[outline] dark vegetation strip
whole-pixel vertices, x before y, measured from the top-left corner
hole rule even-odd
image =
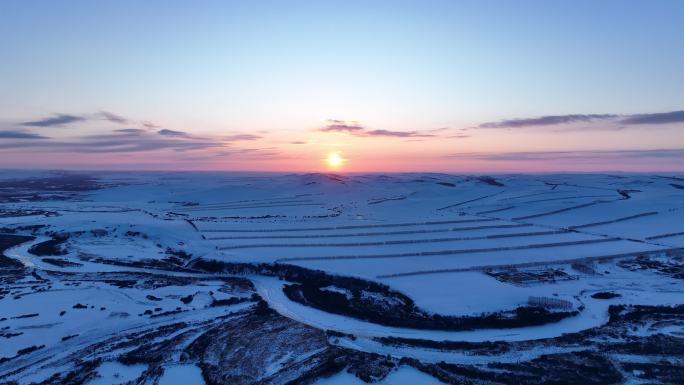
[[[596,328],[570,333],[557,337],[552,337],[527,341],[492,341],[472,342],[448,340],[439,341],[422,339],[389,336],[385,337],[373,337],[372,340],[385,345],[400,347],[413,347],[444,350],[469,351],[479,355],[500,355],[512,351],[528,350],[535,346],[551,346],[574,345],[584,340],[608,333],[613,335],[615,324],[637,324],[643,322],[651,322],[655,319],[659,321],[670,321],[684,315],[684,305],[666,306],[626,305],[609,305],[608,311],[609,317],[608,323]],[[603,346],[611,351],[616,345],[620,345],[621,351],[626,347],[634,347],[641,355],[649,348],[641,343],[629,341],[624,343],[608,342]],[[663,341],[659,344],[655,344],[653,353],[657,355],[663,354],[668,348],[664,346]],[[601,297],[613,297],[606,294],[616,294],[605,292]],[[681,353],[683,348],[676,346],[677,353]]]
[[[553,230],[551,231],[528,232],[492,235],[473,237],[460,237],[442,238],[424,239],[396,240],[369,242],[335,243],[307,243],[285,244],[260,244],[242,245],[219,247],[220,250],[240,249],[251,248],[268,248],[315,247],[346,247],[369,246],[380,246],[406,244],[435,243],[446,242],[476,240],[520,237],[537,236],[551,235],[568,233],[570,231],[564,230]]]
[[[657,210],[652,212],[648,212],[619,218],[612,220],[597,222],[580,225],[573,226],[567,227],[570,229],[577,229],[598,226],[626,221],[643,217],[650,216],[658,214]]]
[[[8,257],[3,253],[8,249],[17,246],[23,243],[31,241],[36,238],[32,236],[28,236],[9,234],[0,235],[0,268],[7,268],[18,269],[23,268],[23,264],[16,260]]]
[[[75,262],[70,261],[65,259],[52,258],[46,257],[47,258],[42,258],[42,262],[44,262],[55,266],[62,267],[78,267],[83,266],[83,264]]]
[[[196,204],[183,206],[178,209],[185,210],[189,211],[196,210],[208,209],[229,208],[255,207],[264,206],[282,205],[295,204],[301,204],[312,203],[312,200],[308,199],[309,200],[285,200],[281,201],[261,202],[247,202],[240,204],[208,204],[204,205],[200,204]]]
[[[480,197],[468,200],[454,204],[439,208],[436,210],[439,211],[444,210],[460,206],[466,204],[485,199],[499,194],[492,194],[490,195],[482,196]]]
[[[594,198],[605,198],[614,197],[614,195],[585,195],[583,196],[574,196],[562,197],[542,199],[519,202],[516,202],[521,205],[524,204],[538,203],[542,202],[573,199]]]
[[[440,341],[388,336],[390,337],[374,337],[373,340],[385,345],[400,347],[413,347],[444,350],[453,350],[476,351],[481,354],[492,353],[502,354],[510,351],[511,344],[506,341],[488,341],[478,342],[456,341],[446,340]]]
[[[498,212],[509,210],[514,208],[517,206],[508,206],[506,207],[488,210],[484,211],[476,212],[476,215],[480,215]]]
[[[401,227],[405,227],[427,225],[442,225],[447,224],[470,223],[496,221],[497,219],[485,218],[487,219],[474,219],[460,220],[438,221],[414,222],[387,224],[365,225],[353,225],[328,227],[306,228],[256,229],[243,229],[239,230],[235,229],[213,229],[203,230],[203,232],[285,232],[308,231],[346,230],[347,229],[380,228]]]
[[[190,209],[197,208],[222,207],[220,208],[229,207],[256,206],[263,205],[283,204],[296,203],[309,203],[313,200],[309,199],[280,199],[282,200],[259,201],[253,201],[231,202],[219,203],[197,204],[190,205],[180,206],[181,208],[185,207]]]
[[[189,219],[185,219],[185,220],[195,231],[200,232],[199,228],[197,226],[193,221]]]
[[[684,235],[684,232],[673,232],[675,233],[670,233],[657,235],[644,238],[647,240],[663,239],[664,238],[674,237]]]
[[[583,208],[588,207],[602,203],[609,203],[614,201],[597,200],[592,202],[574,206],[564,208],[542,213],[535,214],[524,216],[513,218],[513,220],[522,220],[536,218],[565,212],[569,211]]]
[[[407,196],[400,196],[402,197],[385,198],[372,200],[368,201],[367,205],[372,205],[379,204],[390,201],[397,201],[404,200],[408,198]]]
[[[684,178],[680,177],[672,176],[664,176],[658,175],[656,176],[657,178],[666,179],[675,180],[684,181]]]
[[[233,210],[246,209],[263,208],[286,207],[313,206],[317,206],[324,205],[324,203],[296,203],[291,204],[285,204],[263,205],[246,206],[224,207],[215,207],[205,208],[201,207],[197,208],[180,210],[180,211],[191,212],[203,211],[222,210]]]
[[[284,201],[301,200],[303,199],[298,199],[304,196],[310,196],[313,194],[304,194],[290,197],[268,198],[247,200],[229,201],[223,202],[207,203],[202,206],[223,206],[228,205],[251,204],[265,204],[282,202]],[[177,208],[188,207],[187,202],[173,202]],[[191,203],[196,206],[200,203]]]
[[[572,192],[578,192],[576,191],[556,191],[548,190],[546,191],[535,193],[516,196],[498,199],[498,201],[506,201],[535,196],[551,194],[567,193]]]
[[[520,246],[494,247],[489,248],[461,249],[432,251],[386,254],[362,255],[324,256],[312,257],[302,257],[282,258],[275,261],[279,263],[284,262],[315,260],[333,260],[356,259],[402,258],[407,257],[437,256],[441,256],[463,254],[470,254],[488,252],[492,252],[521,250],[558,247],[611,242],[622,240],[619,238],[603,238],[601,239],[585,240],[536,244]]]
[[[32,246],[28,249],[28,252],[34,255],[39,256],[54,256],[65,255],[68,253],[62,246],[69,238],[69,236],[64,234],[54,234],[52,239],[45,241],[39,243]]]
[[[614,191],[614,188],[602,187],[591,186],[572,184],[566,182],[560,183],[544,182],[545,184],[550,185],[555,187],[560,186],[576,187],[581,188],[590,189],[601,190],[605,190]]]
[[[429,313],[417,307],[413,300],[404,294],[393,290],[388,286],[377,282],[354,277],[333,275],[322,271],[309,269],[294,265],[262,263],[258,264],[234,263],[198,258],[190,263],[189,267],[197,271],[238,275],[246,275],[255,274],[276,277],[294,284],[285,287],[284,292],[293,301],[325,311],[383,325],[419,329],[450,330],[469,330],[485,328],[509,328],[539,325],[554,322],[578,314],[576,311],[566,312],[553,312],[537,307],[522,307],[509,311],[462,317],[456,316],[446,316]],[[351,293],[350,297],[342,293],[323,289],[331,286],[343,289]]]
[[[540,307],[519,307],[512,311],[504,311],[472,316],[448,316],[423,312],[414,305],[409,307],[395,306],[379,306],[373,301],[363,297],[361,292],[354,293],[351,299],[344,294],[335,291],[323,290],[317,286],[306,283],[300,284],[286,285],[283,290],[287,297],[292,301],[330,313],[337,314],[385,326],[418,329],[459,331],[492,328],[513,328],[542,325],[557,322],[565,318],[577,315],[579,311],[559,312],[552,312]]]
[[[457,273],[473,271],[483,271],[505,269],[516,269],[540,266],[567,264],[586,262],[604,262],[616,259],[637,256],[648,256],[671,252],[683,252],[684,248],[667,248],[636,252],[631,252],[607,255],[582,257],[548,261],[529,262],[516,264],[509,264],[489,265],[473,266],[465,268],[442,269],[428,270],[380,275],[375,277],[379,279],[423,275],[449,273]]]
[[[459,227],[448,229],[418,230],[414,230],[387,232],[374,232],[362,233],[340,234],[317,234],[295,235],[279,235],[257,236],[214,237],[210,238],[206,238],[210,240],[237,240],[260,239],[298,239],[321,238],[334,238],[349,237],[372,236],[402,235],[415,234],[440,233],[487,229],[516,228],[525,227],[530,227],[534,225],[530,224],[511,224],[509,225],[495,225],[481,226]]]

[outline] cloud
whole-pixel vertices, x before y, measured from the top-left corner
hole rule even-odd
[[[7,130],[3,131],[0,131],[0,139],[47,139],[47,137],[40,135],[28,132],[21,130]]]
[[[679,159],[684,160],[684,149],[637,149],[635,150],[597,150],[575,151],[551,151],[529,152],[484,153],[469,153],[455,154],[448,156],[451,158],[473,159],[491,161],[552,161],[556,160],[569,161],[587,161],[613,159],[629,159],[633,160],[648,159]]]
[[[223,136],[219,139],[226,142],[248,141],[252,141],[261,139],[262,137],[257,135],[249,134],[235,134],[233,135]],[[192,135],[186,132],[167,129],[162,129],[156,132],[160,135],[169,137],[201,139],[202,138],[192,136]]]
[[[307,142],[303,141],[293,141],[289,143],[295,145],[300,145],[307,144]]]
[[[249,134],[234,134],[236,135],[232,135],[223,137],[224,140],[229,141],[252,141],[261,139],[262,137],[257,135]]]
[[[237,134],[224,137],[195,137],[185,132],[166,129],[157,131],[135,128],[124,128],[114,130],[107,134],[100,134],[86,135],[64,140],[54,140],[24,131],[0,131],[0,138],[18,139],[8,143],[0,143],[0,150],[33,149],[49,152],[104,153],[136,153],[148,151],[167,150],[182,152],[188,151],[212,149],[219,150],[228,150],[232,153],[244,153],[258,151],[254,149],[243,150],[230,148],[231,142],[255,140],[262,138],[256,135],[246,134]],[[40,141],[35,141],[31,139],[45,139]]]
[[[675,111],[662,113],[640,114],[636,115],[632,115],[624,119],[620,120],[621,124],[631,125],[652,124],[660,124],[679,123],[684,122],[684,110],[680,111]]]
[[[403,138],[408,137],[431,137],[436,136],[431,134],[423,134],[419,132],[415,131],[394,131],[384,130],[380,129],[380,130],[365,131],[361,136],[374,136],[395,137],[399,137]]]
[[[142,121],[141,123],[143,126],[144,127],[148,129],[156,129],[161,127],[149,121]]]
[[[684,110],[680,111],[675,111],[659,113],[646,113],[625,115],[611,114],[585,114],[553,115],[530,118],[512,119],[495,122],[486,122],[477,126],[477,128],[499,129],[547,126],[554,126],[566,124],[581,123],[593,123],[599,121],[605,121],[623,125],[624,126],[616,126],[612,125],[599,127],[593,126],[585,129],[600,129],[620,130],[625,128],[624,125],[660,125],[684,122]]]
[[[59,113],[52,116],[37,120],[20,123],[20,125],[38,127],[47,127],[62,126],[73,123],[83,122],[91,120],[106,120],[113,123],[120,124],[129,124],[131,121],[119,115],[106,111],[101,111],[97,113],[86,115],[76,115]]]
[[[19,123],[24,126],[43,127],[48,127],[63,126],[69,124],[90,121],[100,121],[104,120],[116,124],[135,124],[137,123],[148,129],[155,129],[159,127],[148,121],[136,122],[117,114],[107,111],[101,111],[94,113],[77,115],[61,113],[55,114],[52,116],[37,120]]]
[[[337,120],[329,119],[327,125],[319,129],[319,131],[326,132],[345,132],[349,133],[365,131],[365,128],[356,122],[346,122],[341,120]]]
[[[29,140],[16,141],[11,143],[0,143],[0,150],[14,150],[22,148],[56,152],[101,153],[133,153],[160,150],[187,151],[220,148],[227,148],[229,144],[220,140],[200,139],[181,137],[165,137],[139,130],[134,131],[125,129],[116,131],[111,134],[82,136],[71,140],[58,141],[52,140],[43,140],[39,141]]]
[[[544,126],[565,124],[583,122],[585,123],[597,120],[604,120],[617,118],[620,115],[606,114],[572,114],[570,115],[552,115],[533,118],[516,119],[504,120],[496,122],[489,122],[483,123],[478,126],[480,128],[513,128],[537,126]]]
[[[134,128],[127,128],[125,129],[117,129],[113,131],[116,132],[132,134],[142,134],[146,133],[146,131],[142,129]]]
[[[370,130],[354,121],[350,122],[339,120],[328,120],[328,124],[318,130],[322,132],[338,132],[347,133],[355,136],[364,137],[389,137],[404,138],[427,137],[433,137],[433,134],[427,134],[416,131],[394,131],[382,129]]]
[[[168,129],[162,129],[157,132],[159,135],[175,137],[187,137],[191,136],[189,134],[185,132],[172,130]]]
[[[73,115],[65,114],[56,114],[56,115],[38,120],[34,121],[30,121],[21,123],[21,125],[27,126],[40,127],[44,127],[61,126],[67,124],[84,121],[87,119],[85,117]]]
[[[129,120],[123,117],[110,112],[104,111],[102,111],[98,114],[104,119],[114,123],[123,124],[128,124]]]

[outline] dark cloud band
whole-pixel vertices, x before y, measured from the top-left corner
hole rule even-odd
[[[512,119],[495,122],[489,122],[483,123],[477,126],[478,128],[501,129],[560,125],[564,124],[583,123],[588,123],[598,121],[612,121],[624,125],[655,125],[679,123],[684,122],[684,111],[673,111],[661,113],[652,113],[625,115],[609,114],[581,114],[559,115],[553,115],[530,118]]]
[[[0,139],[47,139],[47,137],[40,135],[24,131],[17,131],[8,130],[4,131],[0,131]]]

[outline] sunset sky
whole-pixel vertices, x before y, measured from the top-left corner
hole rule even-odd
[[[0,5],[0,167],[6,168],[53,168],[88,169],[387,172],[400,171],[471,172],[544,171],[684,171],[684,0],[498,1],[101,1],[1,0]],[[328,161],[332,153],[338,161]]]

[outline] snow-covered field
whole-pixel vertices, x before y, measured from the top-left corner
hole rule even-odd
[[[36,239],[6,247],[0,291],[0,381],[59,383],[67,379],[50,376],[87,362],[93,367],[72,383],[99,384],[144,380],[138,383],[187,384],[217,381],[217,374],[204,362],[221,362],[215,350],[198,359],[195,340],[218,325],[234,322],[265,304],[290,322],[297,322],[304,334],[331,330],[347,337],[328,338],[324,349],[312,341],[310,352],[274,354],[260,370],[246,370],[242,377],[223,377],[224,383],[250,383],[249,379],[278,383],[274,378],[313,367],[308,359],[330,353],[331,349],[454,364],[511,361],[511,357],[481,358],[447,349],[387,344],[383,338],[480,343],[495,341],[523,344],[611,327],[610,305],[684,306],[684,267],[680,248],[684,246],[684,179],[677,175],[503,175],[490,177],[425,174],[372,175],[172,173],[104,173],[64,183],[62,173],[0,173],[0,236],[29,235]],[[198,261],[215,261],[227,264],[265,264],[279,268],[293,266],[378,283],[414,301],[417,310],[429,316],[476,317],[530,307],[530,296],[559,301],[576,314],[554,322],[510,328],[483,327],[476,330],[435,330],[385,324],[299,302],[285,294],[282,287],[294,283],[272,274],[215,272],[196,268]],[[441,383],[427,369],[404,362],[383,375],[370,376],[381,384]],[[120,358],[137,348],[172,339],[176,345],[151,362]],[[338,370],[331,376],[321,374],[302,381],[319,385],[359,383],[364,376]],[[680,339],[684,332],[684,320],[648,328],[641,337],[663,334]],[[576,346],[553,350],[548,346],[517,348],[516,357],[531,360],[548,353],[577,351]],[[128,347],[109,340],[115,336],[174,329],[151,340],[131,337]],[[353,302],[359,298],[350,288],[328,287]],[[626,380],[637,381],[640,375],[618,370]],[[609,292],[616,295],[606,300],[592,295]],[[361,292],[361,298],[378,295]]]

